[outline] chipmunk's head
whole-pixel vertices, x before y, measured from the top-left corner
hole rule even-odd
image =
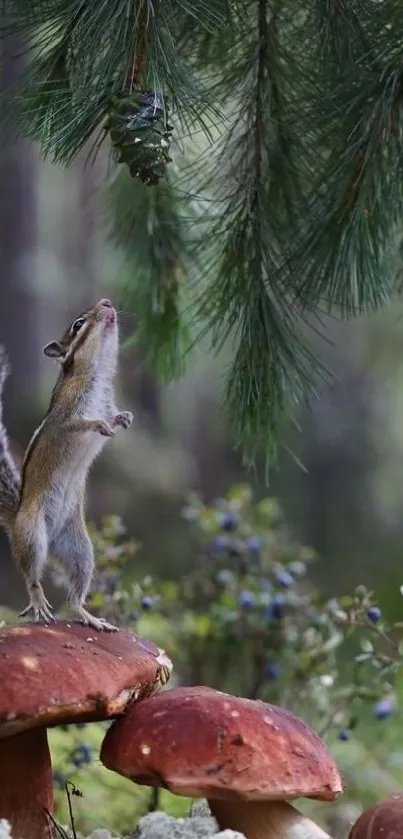
[[[116,365],[118,350],[118,332],[117,313],[109,299],[101,299],[96,305],[76,318],[60,340],[53,340],[44,347],[43,352],[49,357],[57,359],[66,371],[77,366],[81,368],[88,367],[93,370],[100,366],[108,368],[113,372]]]

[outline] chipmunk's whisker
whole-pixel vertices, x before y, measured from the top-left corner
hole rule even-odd
[[[133,312],[128,310],[120,309],[116,309],[118,315],[123,317],[123,318],[135,320],[135,316]]]

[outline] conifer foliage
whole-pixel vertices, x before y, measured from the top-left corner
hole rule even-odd
[[[193,0],[3,0],[3,37],[21,32],[29,45],[28,71],[16,90],[7,92],[3,113],[17,102],[19,130],[39,143],[43,154],[68,166],[86,144],[109,146],[112,160],[108,199],[113,236],[127,255],[127,274],[123,291],[139,322],[133,338],[141,343],[147,361],[167,380],[181,373],[188,348],[207,333],[214,349],[233,347],[226,379],[226,405],[234,437],[249,462],[262,450],[273,461],[283,421],[316,392],[326,372],[312,352],[311,340],[324,312],[348,318],[386,305],[397,292],[401,249],[403,130],[403,4],[396,0]]]

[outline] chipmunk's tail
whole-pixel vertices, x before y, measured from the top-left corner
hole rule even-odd
[[[9,450],[8,436],[2,420],[2,400],[4,384],[10,372],[10,368],[7,355],[4,347],[0,345],[0,524],[7,526],[14,516],[18,506],[21,481],[21,476]]]

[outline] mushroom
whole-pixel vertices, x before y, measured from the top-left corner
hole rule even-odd
[[[397,839],[403,835],[403,792],[395,792],[390,795],[377,804],[364,811],[351,828],[348,839]]]
[[[130,703],[150,694],[168,681],[172,668],[171,662],[162,650],[153,643],[126,631],[112,634],[95,632],[80,624],[61,622],[54,627],[34,623],[0,629],[0,817],[10,821],[13,836],[28,839],[50,839],[52,834],[46,810],[53,814],[53,785],[51,761],[47,741],[47,728],[64,724],[105,720],[122,713]]]
[[[331,801],[343,791],[342,782],[335,762],[319,736],[288,710],[259,701],[235,697],[207,687],[183,687],[165,691],[131,708],[109,728],[101,747],[101,760],[106,767],[140,784],[165,787],[175,794],[192,797],[207,797],[210,808],[221,829],[230,828],[240,831],[249,839],[327,839],[329,834],[286,802],[292,799],[304,797]]]

